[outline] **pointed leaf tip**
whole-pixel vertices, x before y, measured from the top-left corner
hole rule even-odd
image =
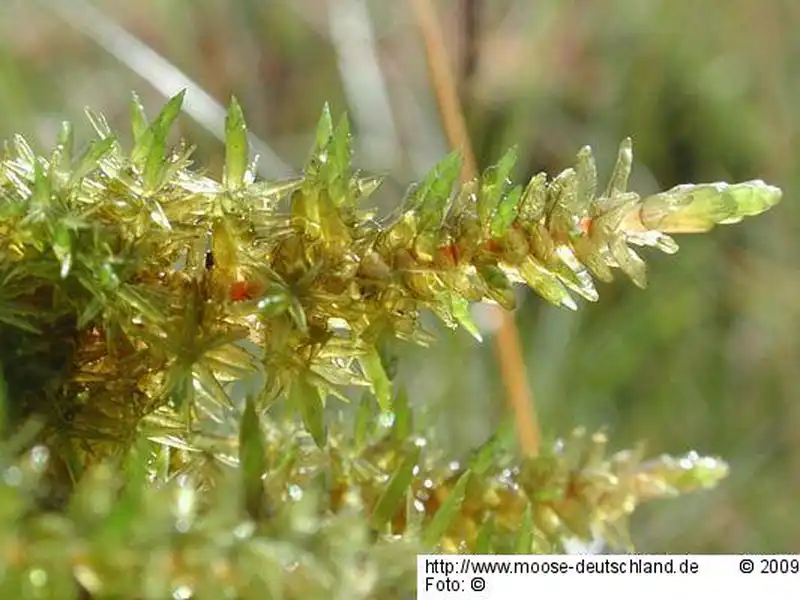
[[[515,544],[515,554],[530,554],[533,540],[533,528],[534,530],[532,507],[530,503],[528,503],[525,509],[522,522],[519,528]]]
[[[134,141],[138,143],[146,131],[149,125],[149,121],[139,96],[134,92],[132,96],[130,108],[131,116],[131,124]]]
[[[238,189],[244,185],[248,167],[249,155],[249,149],[247,135],[247,128],[242,109],[236,97],[232,95],[225,122],[226,134],[226,150],[224,180],[224,185],[230,190]]]
[[[317,125],[316,134],[316,150],[323,148],[328,142],[332,135],[334,130],[330,107],[329,103],[327,101],[323,106],[321,115]]]
[[[299,411],[307,430],[319,447],[324,447],[327,440],[327,434],[324,416],[324,408],[319,389],[304,377],[298,377],[291,386],[289,394],[289,401]]]
[[[458,150],[454,150],[437,163],[427,174],[420,184],[415,187],[407,199],[409,208],[420,211],[421,225],[423,229],[439,229],[441,219],[448,201],[461,175],[462,163],[462,153]]]
[[[136,106],[137,101],[135,97],[131,109],[135,143],[131,155],[131,162],[141,171],[147,190],[154,190],[160,185],[162,177],[166,169],[166,161],[167,139],[171,128],[181,112],[186,90],[182,90],[167,102],[152,123],[148,125],[144,111],[140,106]]]
[[[348,181],[352,152],[350,125],[346,113],[339,120],[332,133],[332,140],[329,147],[331,151],[329,161],[330,169],[328,175],[328,180],[334,182],[338,180],[340,185],[344,184]],[[337,198],[337,203],[341,199]]]
[[[263,474],[266,470],[266,460],[265,447],[258,416],[253,398],[248,395],[241,419],[239,435],[239,459],[244,491],[244,501],[247,512],[254,519],[258,519],[263,508],[265,494],[262,479]]]
[[[466,493],[468,483],[471,476],[471,471],[465,471],[459,478],[453,486],[449,494],[433,516],[425,530],[423,536],[423,544],[429,548],[433,548],[437,546],[460,512]]]
[[[360,362],[365,375],[370,385],[381,410],[389,412],[392,408],[392,385],[385,369],[379,353],[375,348],[371,348],[367,353],[360,357]]]
[[[621,141],[618,151],[617,159],[608,182],[604,196],[610,198],[626,192],[632,168],[633,157],[632,138],[626,137]]]
[[[372,526],[377,529],[392,520],[413,480],[414,470],[418,463],[420,451],[419,447],[415,447],[411,453],[405,459],[391,477],[386,487],[381,494],[376,504],[371,518]]]

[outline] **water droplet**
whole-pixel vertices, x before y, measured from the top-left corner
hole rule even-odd
[[[302,499],[303,495],[303,491],[297,484],[293,484],[288,487],[288,493],[290,497],[294,501],[298,501]]]
[[[34,587],[42,587],[47,584],[48,578],[46,571],[42,569],[38,568],[30,569],[29,576],[29,580]]]
[[[187,600],[192,597],[193,593],[192,589],[186,585],[181,585],[174,590],[172,596],[176,600]]]
[[[3,477],[6,484],[12,487],[18,487],[22,481],[22,470],[15,466],[12,466],[5,470]]]
[[[187,487],[183,487],[179,489],[177,494],[176,509],[177,514],[181,516],[188,516],[193,514],[194,512],[196,497],[194,492],[195,491]]]
[[[184,518],[179,518],[175,523],[175,529],[178,533],[185,534],[190,530],[191,526],[189,520]]]
[[[391,412],[382,412],[378,419],[380,427],[388,428],[392,427],[395,420],[395,415]]]
[[[88,591],[93,594],[99,594],[102,587],[102,582],[94,571],[88,566],[84,564],[76,564],[74,570],[75,577],[80,583]]]
[[[239,525],[234,529],[233,533],[236,538],[241,540],[248,539],[252,535],[255,530],[255,524],[251,522],[246,522]]]
[[[31,459],[34,466],[38,470],[45,466],[49,457],[49,450],[44,446],[37,446],[32,449],[31,454]]]

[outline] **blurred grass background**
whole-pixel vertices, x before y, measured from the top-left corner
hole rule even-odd
[[[643,194],[687,182],[762,178],[785,189],[784,201],[769,214],[701,236],[680,238],[681,250],[675,258],[649,253],[650,288],[642,293],[626,281],[600,287],[601,301],[572,315],[525,293],[517,313],[530,379],[545,435],[553,439],[577,426],[607,427],[615,448],[646,440],[651,453],[696,451],[724,456],[732,465],[732,475],[717,491],[646,507],[634,518],[634,538],[641,552],[800,552],[800,406],[795,378],[800,354],[800,212],[797,201],[800,118],[800,5],[790,0],[699,2],[691,0],[597,0],[591,3],[550,0],[444,0],[435,2],[447,36],[479,162],[485,167],[513,143],[520,147],[519,179],[544,169],[553,174],[568,166],[583,143],[594,146],[602,178],[608,173],[621,137],[633,136],[635,167],[631,188]],[[156,112],[167,94],[190,87],[180,133],[197,145],[197,161],[218,175],[222,166],[221,107],[236,93],[256,138],[264,176],[283,175],[303,164],[323,102],[329,101],[335,114],[348,111],[356,137],[356,166],[388,176],[384,199],[390,205],[448,149],[427,75],[423,48],[405,0],[94,0],[4,0],[0,6],[0,137],[23,133],[44,148],[51,146],[60,120],[74,120],[84,138],[90,133],[82,112],[86,105],[105,113],[114,126],[127,130],[129,93],[136,89],[149,111]],[[466,333],[439,331],[440,342],[431,349],[404,348],[400,371],[415,401],[426,408],[455,454],[483,440],[504,416],[504,394],[491,344],[476,345]]]

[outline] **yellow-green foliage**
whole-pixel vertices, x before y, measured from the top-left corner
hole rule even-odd
[[[70,598],[79,584],[93,597],[383,598],[402,597],[412,586],[416,551],[561,552],[567,539],[601,540],[617,548],[628,548],[627,517],[641,501],[711,486],[728,472],[722,461],[694,456],[648,460],[634,452],[607,453],[605,436],[580,431],[534,458],[518,458],[503,431],[461,463],[439,453],[435,438],[423,439],[402,390],[395,389],[389,357],[395,339],[429,343],[419,319],[424,310],[480,336],[469,318],[469,302],[492,301],[512,310],[514,282],[523,282],[553,304],[577,308],[573,295],[597,301],[593,280],[609,281],[615,268],[644,288],[645,264],[630,246],[651,246],[673,254],[678,246],[668,234],[703,231],[762,212],[780,201],[781,191],[760,181],[687,185],[644,198],[626,189],[632,162],[631,142],[624,140],[607,186],[599,190],[592,152],[582,148],[575,166],[550,179],[539,173],[525,185],[512,184],[513,149],[475,180],[459,186],[460,158],[450,154],[410,191],[395,215],[375,215],[363,203],[381,182],[350,170],[350,135],[345,118],[334,127],[327,107],[319,123],[315,146],[301,177],[284,181],[256,181],[243,116],[235,100],[228,113],[225,169],[221,183],[190,168],[188,148],[169,149],[166,137],[182,106],[179,94],[150,122],[136,99],[132,106],[134,147],[126,152],[100,114],[88,113],[98,136],[81,154],[73,155],[71,127],[64,125],[55,150],[40,157],[18,136],[0,164],[0,376],[6,434],[0,505],[3,592],[11,598],[31,590]],[[331,396],[348,402],[353,386],[367,389],[353,424],[331,418]]]

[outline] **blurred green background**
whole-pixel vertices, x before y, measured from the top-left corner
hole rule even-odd
[[[800,115],[800,6],[796,1],[598,0],[577,3],[554,0],[434,0],[444,26],[479,162],[485,167],[513,143],[520,147],[519,179],[546,168],[552,175],[569,165],[582,144],[594,146],[602,176],[607,176],[621,137],[633,136],[635,167],[631,188],[643,194],[687,182],[762,178],[785,189],[784,202],[763,216],[704,235],[678,238],[682,250],[673,258],[649,252],[650,288],[641,292],[625,281],[600,287],[601,301],[570,314],[522,291],[518,317],[531,383],[545,433],[552,439],[579,425],[607,428],[615,448],[646,440],[651,453],[697,451],[727,458],[733,475],[716,491],[645,507],[635,516],[634,539],[643,552],[800,552],[800,407],[797,384],[800,334],[800,211],[797,204]],[[448,150],[427,76],[423,46],[406,0],[95,0],[4,0],[0,5],[0,134],[5,139],[19,131],[44,148],[51,146],[60,120],[79,121],[82,136],[90,135],[82,112],[85,105],[104,112],[115,127],[126,129],[132,89],[154,113],[168,95],[189,87],[180,133],[197,145],[197,160],[215,174],[221,172],[223,107],[232,92],[240,99],[255,137],[263,176],[281,176],[303,165],[322,104],[330,100],[334,113],[348,112],[356,135],[356,166],[388,176],[383,202],[396,205],[405,189]],[[482,441],[503,418],[503,391],[491,342],[479,346],[465,333],[439,330],[440,342],[431,349],[404,348],[401,372],[415,402],[425,407],[455,455]]]

